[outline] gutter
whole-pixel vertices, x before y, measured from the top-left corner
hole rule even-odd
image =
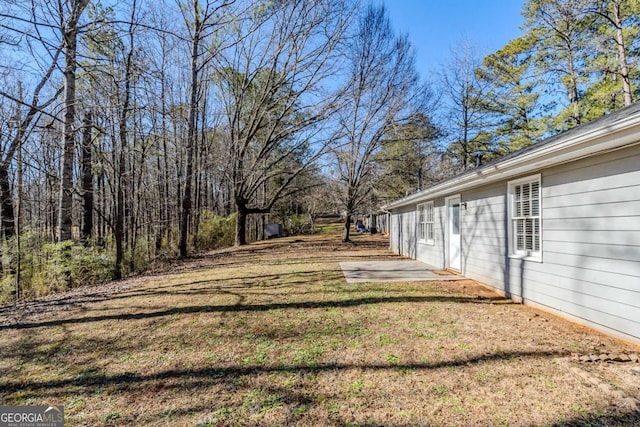
[[[408,205],[455,193],[496,182],[539,171],[543,169],[591,156],[596,154],[615,150],[640,143],[640,111],[637,103],[632,114],[616,120],[617,114],[609,115],[571,131],[552,137],[547,140],[526,148],[519,154],[498,160],[485,166],[438,184],[419,192],[382,206],[381,210],[392,210]],[[626,112],[627,108],[619,111]]]

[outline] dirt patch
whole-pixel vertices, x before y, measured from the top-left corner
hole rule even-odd
[[[432,270],[433,273],[438,275],[445,276],[453,276],[457,275],[457,274],[451,271],[447,270]]]
[[[599,362],[585,363],[580,361],[576,356],[566,361],[570,369],[584,381],[598,388],[605,394],[614,400],[617,406],[623,407],[633,411],[640,411],[640,364],[632,362],[618,362],[610,360]]]
[[[346,284],[337,262],[399,259],[386,251],[387,243],[381,236],[356,235],[353,244],[341,244],[338,234],[261,242],[243,248],[218,251],[174,263],[150,275],[95,288],[82,289],[15,307],[0,308],[0,404],[64,404],[68,426],[122,425],[338,425],[523,426],[640,425],[640,414],[617,397],[573,372],[573,355],[631,352],[624,343],[544,313],[510,302],[473,281]],[[602,364],[586,366],[592,376],[627,396],[637,392],[635,380]]]

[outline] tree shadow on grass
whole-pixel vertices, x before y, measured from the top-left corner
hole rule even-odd
[[[128,313],[60,319],[38,322],[9,324],[0,326],[0,330],[17,330],[73,324],[78,324],[112,320],[136,320],[154,318],[179,314],[238,312],[261,312],[275,310],[290,310],[328,308],[340,308],[379,304],[402,303],[423,303],[427,302],[448,303],[461,303],[484,304],[496,301],[508,301],[501,297],[471,297],[437,296],[372,297],[330,301],[317,301],[245,305],[241,304],[225,305],[204,305],[173,307],[166,310],[140,313]]]
[[[24,302],[18,305],[9,305],[0,307],[0,316],[7,316],[4,320],[0,317],[0,330],[4,329],[2,323],[8,324],[11,317],[16,323],[34,313],[43,313],[61,309],[67,310],[71,308],[83,311],[89,310],[83,305],[107,300],[111,301],[155,296],[201,296],[205,294],[217,295],[227,293],[227,290],[264,289],[277,289],[337,280],[341,280],[343,276],[340,269],[331,270],[283,273],[277,273],[265,275],[251,275],[227,278],[216,278],[203,280],[174,283],[167,285],[157,285],[150,283],[143,286],[110,286],[106,288],[86,288],[83,293],[78,294],[79,289],[69,294],[52,295],[44,299]],[[291,291],[286,293],[291,296]]]
[[[203,253],[192,256],[187,260],[169,260],[159,271],[146,273],[144,277],[152,280],[174,276],[184,273],[192,274],[199,271],[209,271],[214,274],[217,267],[226,267],[254,265],[258,262],[272,263],[276,265],[303,264],[308,262],[319,263],[336,263],[344,259],[345,255],[341,254],[330,255],[324,252],[334,252],[340,249],[339,239],[323,238],[313,238],[290,242],[259,242],[240,248],[231,248],[218,252]],[[103,286],[96,288],[74,289],[72,294],[54,294],[44,299],[31,301],[17,305],[8,305],[0,306],[0,315],[12,316],[16,314],[16,310],[23,311],[25,307],[52,306],[77,306],[84,303],[116,298],[125,298],[129,296],[116,296],[122,289],[126,290],[128,286],[126,282],[111,282],[108,290]],[[326,272],[332,273],[336,277],[323,277],[322,280],[331,280],[343,277],[340,269],[306,272],[298,272],[267,275],[258,275],[234,278],[210,279],[201,283],[221,282],[236,280],[256,280],[268,278],[275,276],[299,275],[304,274],[311,275]],[[376,255],[366,254],[349,254],[348,258],[378,259],[398,258],[391,254]],[[301,250],[309,250],[320,251],[319,255],[301,260],[298,256]],[[384,242],[375,241],[368,243],[364,242],[359,246],[386,248]],[[182,271],[176,271],[176,266],[185,266],[189,268]],[[206,261],[206,265],[193,265],[195,261]],[[276,259],[261,260],[266,255]],[[198,282],[187,282],[182,285],[200,283]],[[283,255],[279,260],[278,254]],[[169,287],[181,286],[177,284]],[[78,295],[79,290],[82,294]]]
[[[73,378],[44,381],[11,382],[7,381],[0,382],[0,388],[9,394],[18,391],[44,391],[56,395],[77,393],[77,388],[106,387],[127,390],[137,386],[146,387],[145,384],[156,382],[163,383],[162,388],[184,388],[188,390],[214,382],[235,381],[238,377],[278,373],[301,374],[317,374],[323,372],[331,372],[351,370],[372,371],[394,371],[431,370],[469,366],[486,362],[517,359],[522,360],[544,357],[546,358],[566,356],[567,352],[553,351],[512,351],[510,352],[500,352],[473,357],[428,363],[386,364],[343,364],[339,363],[284,365],[275,365],[212,367],[197,369],[173,369],[151,374],[140,374],[129,372],[111,375],[104,375],[97,372]],[[69,390],[59,390],[62,388],[69,388]]]
[[[551,427],[626,427],[635,427],[640,426],[640,410],[636,409],[637,410],[628,410],[615,414],[587,414],[567,420],[559,421],[551,425]]]

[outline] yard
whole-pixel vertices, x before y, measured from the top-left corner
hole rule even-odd
[[[637,353],[638,349],[550,315],[505,300],[471,281],[347,284],[337,262],[395,258],[386,250],[387,242],[379,236],[355,235],[355,244],[342,244],[337,234],[273,240],[207,254],[184,262],[175,262],[164,271],[95,288],[82,289],[13,308],[0,308],[0,405],[64,404],[67,426],[124,425],[340,425],[519,426],[640,425],[640,413],[633,397],[640,396],[640,364],[632,362],[582,362],[575,357],[594,353]]]

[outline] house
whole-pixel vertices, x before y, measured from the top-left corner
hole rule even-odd
[[[393,251],[443,269],[450,269],[490,286],[509,297],[636,343],[640,343],[640,102],[489,163],[382,207],[390,214],[390,246]]]

